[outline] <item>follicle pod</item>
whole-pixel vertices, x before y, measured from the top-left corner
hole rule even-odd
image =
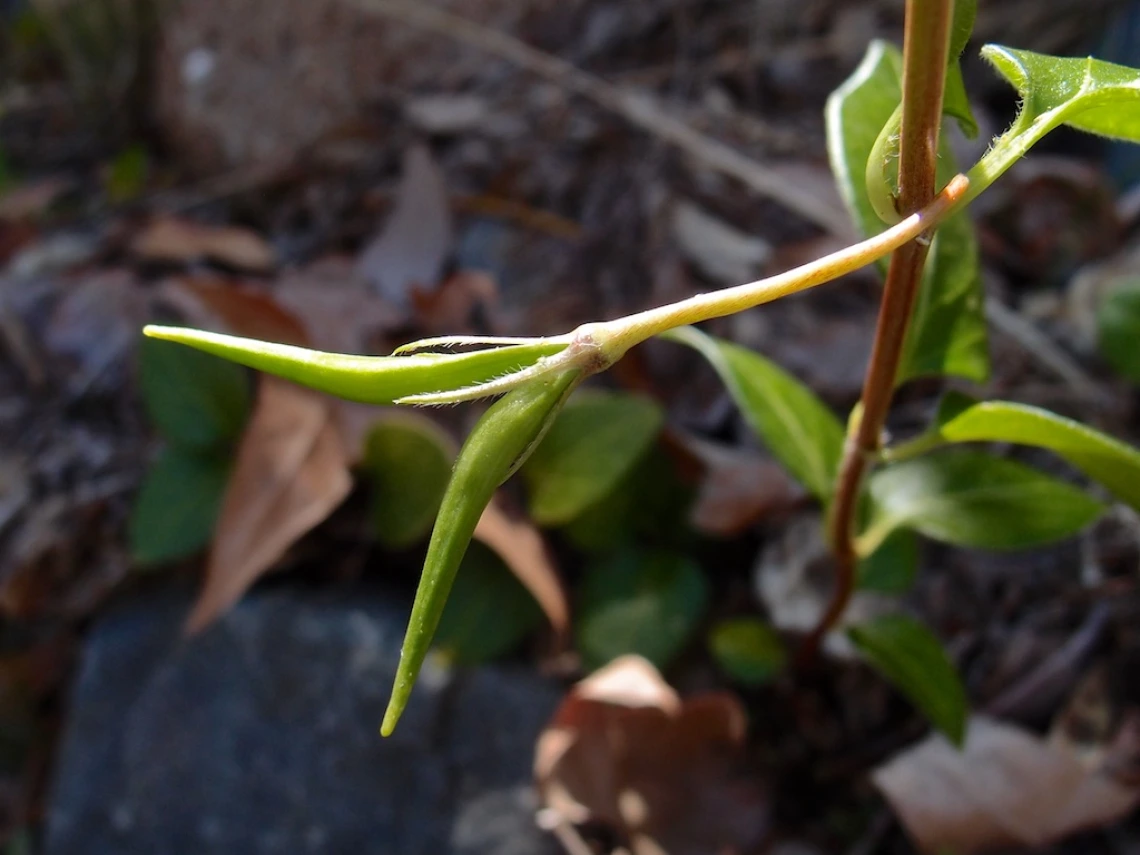
[[[454,578],[481,516],[497,488],[519,468],[542,439],[568,397],[585,373],[575,369],[541,377],[511,390],[489,408],[470,433],[457,458],[434,525],[403,645],[392,694],[381,728],[381,734],[390,736],[407,704],[443,612]]]

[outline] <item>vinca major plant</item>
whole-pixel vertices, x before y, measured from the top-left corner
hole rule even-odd
[[[546,338],[443,337],[414,342],[385,357],[342,355],[182,328],[151,326],[144,331],[349,400],[378,404],[447,404],[499,395],[473,429],[458,455],[429,544],[382,733],[391,734],[408,700],[475,525],[494,492],[533,452],[578,384],[654,336],[694,349],[713,366],[752,429],[825,510],[836,581],[833,600],[800,652],[809,661],[822,639],[840,624],[853,591],[877,562],[918,560],[899,546],[918,535],[967,548],[1016,549],[1044,545],[1076,534],[1100,516],[1105,504],[1092,494],[1035,468],[993,455],[984,444],[998,442],[1034,446],[1056,454],[1118,501],[1140,510],[1140,451],[1092,428],[1034,406],[947,394],[927,430],[900,443],[884,443],[884,424],[897,386],[918,377],[955,377],[982,383],[990,371],[975,234],[964,209],[1048,133],[1062,125],[1119,140],[1140,142],[1140,71],[1089,58],[1059,58],[993,45],[982,47],[982,57],[1017,90],[1021,106],[1012,124],[967,171],[958,172],[942,132],[944,122],[956,122],[967,135],[977,133],[958,62],[973,29],[977,0],[908,0],[903,48],[875,41],[854,73],[829,99],[825,116],[830,160],[844,202],[864,239],[845,249],[783,274]],[[862,396],[845,424],[807,387],[756,352],[705,334],[693,326],[817,286],[872,263],[885,273],[879,318]],[[891,615],[847,628],[855,647],[954,741],[962,740],[966,716],[965,694],[948,658],[931,632],[910,617]]]

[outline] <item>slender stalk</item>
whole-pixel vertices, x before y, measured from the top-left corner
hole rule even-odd
[[[908,245],[934,228],[957,208],[969,189],[969,183],[965,176],[959,175],[950,181],[937,197],[933,196],[898,224],[873,237],[791,270],[753,282],[691,297],[682,301],[648,310],[611,321],[585,325],[580,331],[593,335],[611,361],[615,361],[631,347],[667,330],[737,313],[833,280],[874,262],[888,253]]]
[[[858,558],[854,537],[862,482],[867,469],[881,443],[881,435],[893,395],[905,339],[929,247],[929,232],[898,249],[892,257],[881,303],[873,347],[863,387],[861,415],[846,443],[828,524],[828,533],[835,564],[835,588],[828,608],[816,629],[808,636],[801,651],[801,661],[811,662],[826,634],[839,623],[854,590]],[[934,197],[935,173],[951,21],[954,0],[907,0],[903,53],[902,111],[900,133],[899,188],[898,209],[904,216],[921,209]]]

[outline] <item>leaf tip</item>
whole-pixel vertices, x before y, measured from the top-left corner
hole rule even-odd
[[[382,737],[390,737],[393,733],[406,705],[407,699],[404,693],[397,690],[393,694],[384,715],[380,728],[380,733]]]

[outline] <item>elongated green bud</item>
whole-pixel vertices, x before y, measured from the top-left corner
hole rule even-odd
[[[177,327],[147,326],[143,331],[149,337],[176,342],[344,399],[371,404],[391,404],[415,395],[478,387],[535,365],[544,358],[565,350],[566,340],[536,339],[530,342],[463,353],[418,353],[405,356],[376,357],[329,353],[288,345]]]
[[[570,370],[546,377],[542,377],[511,390],[488,409],[470,433],[459,454],[433,530],[402,649],[392,695],[380,730],[384,736],[391,734],[408,701],[442,614],[453,581],[479,519],[497,488],[524,462],[545,434],[583,373],[579,370]]]

